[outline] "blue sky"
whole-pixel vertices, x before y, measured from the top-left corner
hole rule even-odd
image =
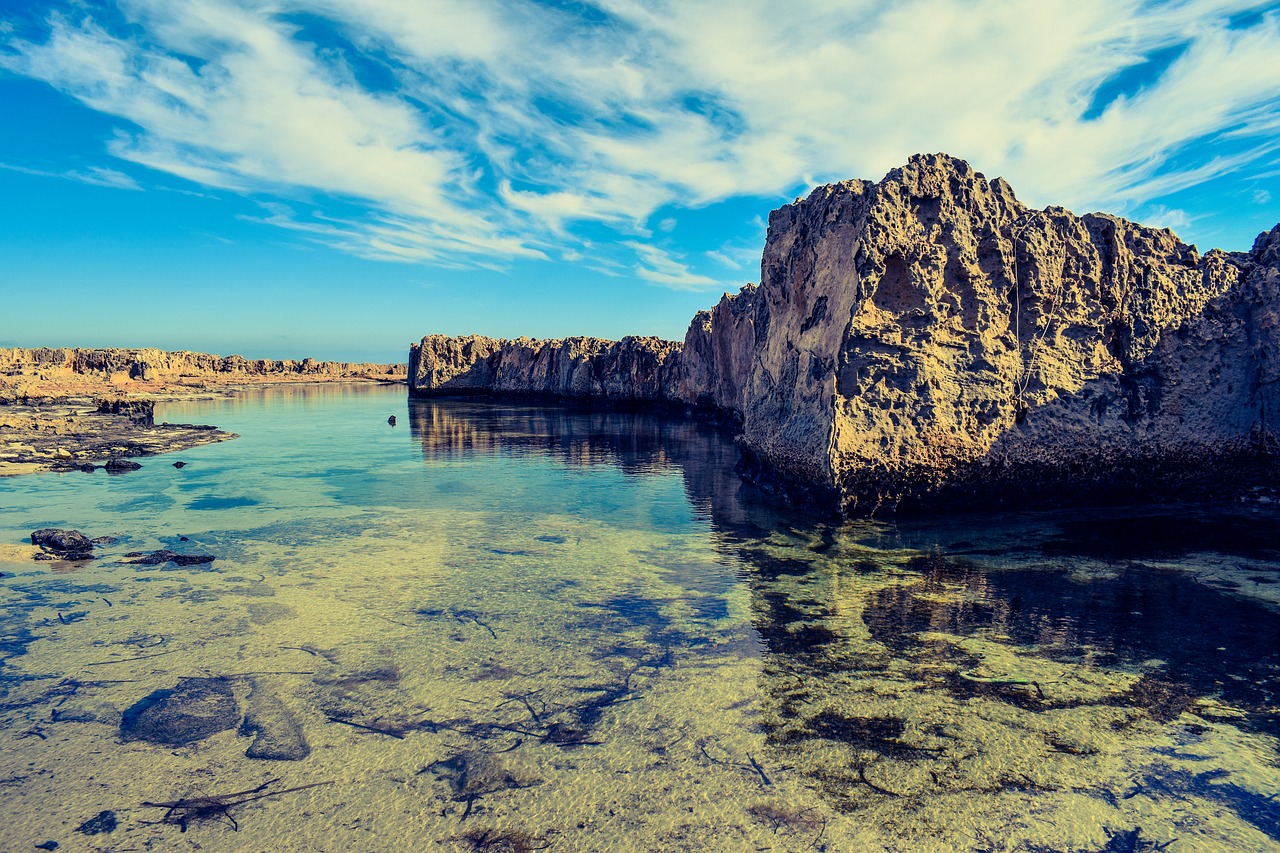
[[[1198,246],[1241,250],[1280,219],[1280,2],[1089,0],[734,0],[422,0],[80,0],[36,3],[0,0],[0,289],[0,345],[158,346],[257,356],[400,360],[410,341],[430,332],[536,336],[654,334],[679,339],[692,313],[756,277],[768,211],[822,183],[854,177],[878,179],[914,152],[946,151],[1011,182],[1026,204],[1116,213],[1173,230]]]

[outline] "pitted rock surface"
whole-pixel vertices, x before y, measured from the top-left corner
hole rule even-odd
[[[948,155],[918,155],[878,183],[856,180],[824,186],[771,214],[759,281],[695,317],[683,343],[631,338],[617,344],[593,339],[540,342],[430,336],[411,350],[410,392],[525,392],[674,403],[726,413],[741,426],[742,471],[760,483],[832,500],[848,513],[1164,496],[1211,497],[1271,476],[1276,466],[1277,354],[1280,350],[1280,225],[1259,237],[1250,253],[1199,252],[1172,233],[1104,214],[1077,215],[1060,207],[1028,209],[1001,177],[991,180]]]

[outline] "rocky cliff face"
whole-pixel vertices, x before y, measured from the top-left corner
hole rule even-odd
[[[627,337],[618,342],[586,337],[546,340],[529,339],[503,340],[480,336],[452,337],[432,334],[411,347],[409,362],[410,395],[495,393],[628,402],[660,403],[674,398],[680,344],[651,337]]]
[[[562,342],[498,342],[487,339],[424,338],[411,371],[422,391],[479,388],[665,401],[729,412],[740,423],[745,472],[756,480],[829,497],[851,512],[1104,496],[1112,498],[1171,489],[1201,496],[1272,470],[1280,319],[1280,227],[1260,237],[1250,253],[1198,252],[1171,233],[1100,214],[1077,216],[1062,208],[1028,209],[1003,179],[988,180],[961,160],[934,154],[916,157],[878,182],[851,181],[825,186],[771,214],[758,287],[748,287],[694,318],[683,345],[652,341],[641,348],[583,338]]]

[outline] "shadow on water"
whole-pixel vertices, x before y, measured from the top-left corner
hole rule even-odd
[[[1275,559],[1280,556],[1280,519],[1272,514],[1238,515],[1223,517],[1190,517],[1186,514],[1172,515],[1140,515],[1132,517],[1090,518],[1066,521],[1059,524],[1059,534],[1046,541],[1041,547],[1046,554],[1107,559],[1152,559],[1183,556],[1198,552],[1215,552],[1253,559]]]
[[[918,558],[912,565],[922,573],[919,584],[892,587],[874,594],[863,618],[875,638],[900,653],[919,646],[918,633],[933,630],[967,637],[983,632],[1006,636],[1015,645],[1035,648],[1033,654],[1056,660],[1130,669],[1148,661],[1159,661],[1158,677],[1185,690],[1189,697],[1219,697],[1250,712],[1243,724],[1280,735],[1280,714],[1272,708],[1273,698],[1280,690],[1280,618],[1273,609],[1255,601],[1211,589],[1181,573],[1132,562],[1103,576],[1079,577],[1054,569],[987,571],[974,563],[935,556]]]
[[[1280,515],[1199,508],[1180,514],[1045,516],[1038,541],[1021,538],[1018,549],[1029,556],[1025,566],[991,570],[979,562],[938,552],[923,554],[894,568],[911,582],[891,584],[868,595],[862,616],[874,639],[900,654],[919,646],[919,632],[942,631],[964,637],[993,632],[1048,659],[1133,669],[1144,662],[1159,661],[1158,677],[1196,697],[1216,696],[1250,711],[1245,725],[1280,734],[1280,715],[1268,709],[1280,685],[1280,616],[1271,606],[1200,583],[1191,575],[1135,562],[1205,552],[1263,560],[1280,552]],[[875,576],[886,569],[851,545],[894,536],[894,527],[860,521],[839,527],[781,506],[732,474],[737,451],[724,433],[698,421],[635,413],[445,399],[411,402],[410,427],[427,460],[457,460],[478,454],[539,453],[571,466],[611,465],[637,475],[660,468],[681,472],[689,500],[713,524],[720,550],[737,562],[752,591],[753,625],[770,653],[831,671],[866,668],[868,661],[843,660],[833,651],[842,630],[832,623],[835,602],[815,591],[830,570]],[[660,612],[664,602],[630,596],[593,605],[602,615],[643,626],[678,643],[676,630]],[[958,543],[969,549],[1001,541],[989,518]],[[1074,558],[1123,560],[1110,571],[1086,576],[1072,572]],[[709,618],[724,610],[712,601],[701,605]],[[781,535],[793,545],[765,547]],[[1260,582],[1270,569],[1256,566]],[[1045,554],[1059,561],[1046,567]]]

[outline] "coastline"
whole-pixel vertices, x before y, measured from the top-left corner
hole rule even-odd
[[[99,407],[88,401],[29,404],[9,403],[0,407],[0,477],[55,471],[79,470],[90,472],[104,466],[112,474],[115,467],[126,470],[118,461],[190,449],[201,445],[237,438],[236,434],[208,425],[155,423],[149,418],[100,411]]]
[[[153,413],[156,402],[210,399],[232,396],[244,390],[263,387],[334,384],[403,384],[403,379],[314,373],[220,374],[133,377],[62,369],[12,372],[0,378],[0,478],[45,472],[92,471],[106,467],[109,473],[124,473],[132,467],[119,461],[176,452],[239,437],[212,425],[155,423]]]
[[[1102,213],[1074,214],[1062,207],[1028,208],[1001,177],[989,180],[963,160],[940,154],[915,156],[877,182],[854,180],[823,186],[770,214],[759,279],[694,316],[682,342],[630,335],[616,342],[588,336],[544,339],[428,334],[409,348],[409,394],[526,394],[718,410],[739,425],[740,474],[760,486],[806,503],[812,498],[851,516],[1159,500],[1168,495],[1214,500],[1270,488],[1280,470],[1280,439],[1267,416],[1279,407],[1276,352],[1280,325],[1280,225],[1258,235],[1250,252],[1200,251],[1172,233]]]

